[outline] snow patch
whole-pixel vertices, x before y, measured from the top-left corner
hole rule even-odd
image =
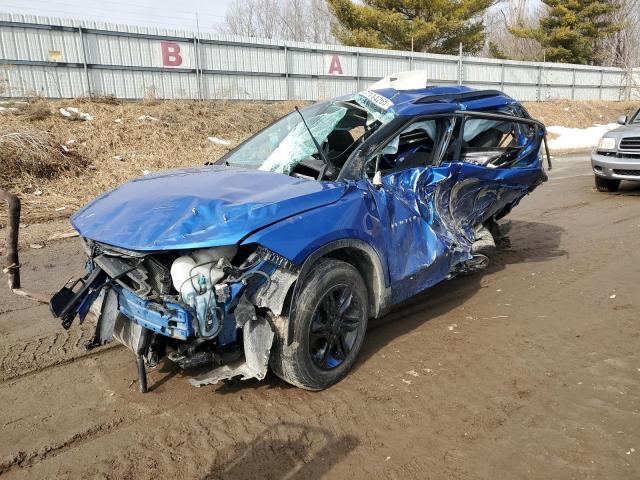
[[[156,122],[159,120],[158,118],[147,115],[142,115],[138,117],[138,120],[142,122]]]
[[[209,136],[208,139],[211,142],[215,144],[226,146],[230,145],[231,143],[232,142],[212,136]]]
[[[91,121],[94,118],[90,114],[83,112],[76,108],[72,107],[68,107],[66,108],[60,108],[59,111],[60,115],[71,120]]]
[[[621,126],[615,122],[609,124],[601,125],[597,124],[587,128],[582,129],[578,128],[571,128],[560,126],[553,126],[547,127],[547,131],[555,135],[555,138],[549,138],[548,143],[551,150],[575,149],[592,148],[597,146],[602,136],[606,133]]]

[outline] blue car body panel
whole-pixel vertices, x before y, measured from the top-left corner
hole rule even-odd
[[[373,247],[383,260],[382,252],[385,246],[383,242],[383,227],[378,217],[374,200],[364,181],[360,182],[350,182],[345,193],[341,199],[334,203],[321,208],[313,209],[296,215],[258,231],[244,239],[243,244],[257,243],[289,259],[300,266],[308,256],[322,246],[336,240],[349,239],[361,240]]]
[[[272,172],[210,166],[169,171],[135,179],[99,197],[78,211],[71,219],[73,225],[83,237],[118,247],[136,251],[148,251],[201,248],[235,244],[252,231],[300,212],[336,202],[342,195],[346,187],[342,183],[308,181]]]
[[[472,245],[475,239],[473,227],[491,218],[498,218],[504,215],[528,193],[532,187],[544,181],[545,175],[539,166],[523,169],[498,170],[465,163],[451,163],[438,167],[411,169],[384,178],[385,187],[377,192],[381,215],[388,217],[382,222],[392,227],[386,229],[388,260],[392,286],[392,302],[397,303],[447,278],[455,266],[472,258]],[[393,252],[412,252],[407,255]]]
[[[415,103],[420,100],[429,97],[436,97],[444,95],[457,95],[471,92],[475,90],[462,86],[453,86],[449,87],[433,87],[422,89],[397,91],[391,88],[378,90],[374,92],[390,100],[395,104],[388,109],[398,115],[411,116],[452,112],[456,110],[479,110],[496,109],[511,105],[518,104],[515,100],[503,94],[498,94],[459,103],[447,101],[435,101],[431,103]]]

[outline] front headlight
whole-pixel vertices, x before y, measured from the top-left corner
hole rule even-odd
[[[599,150],[615,150],[616,148],[616,140],[615,138],[607,137],[603,137],[600,141],[598,147]]]

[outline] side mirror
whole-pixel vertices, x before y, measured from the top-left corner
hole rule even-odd
[[[382,175],[380,171],[379,170],[375,172],[372,182],[373,186],[378,189],[382,187]]]
[[[626,115],[622,115],[618,117],[617,122],[618,124],[622,125],[626,125],[628,120]]]

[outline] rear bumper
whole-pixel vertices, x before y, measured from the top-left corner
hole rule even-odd
[[[634,158],[621,158],[603,155],[593,151],[591,155],[591,162],[593,171],[595,175],[609,179],[635,181],[640,182],[640,157]]]

